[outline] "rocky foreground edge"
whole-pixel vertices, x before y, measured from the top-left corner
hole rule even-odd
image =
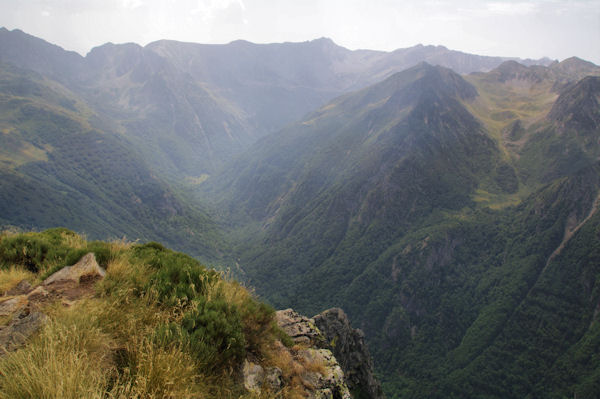
[[[346,315],[342,309],[332,308],[310,318],[300,315],[292,309],[281,310],[276,312],[276,322],[292,339],[299,346],[305,348],[296,351],[295,357],[305,357],[309,360],[319,362],[324,365],[324,369],[319,372],[315,372],[305,377],[314,388],[311,393],[314,398],[350,399],[369,398],[377,399],[383,397],[382,389],[373,372],[373,363],[361,330],[352,328]],[[261,368],[253,363],[246,362],[244,369],[244,380],[248,389],[254,390],[260,389],[256,373],[246,372],[252,370],[264,373],[262,380],[272,385],[274,370],[256,370]]]
[[[301,315],[291,309],[276,311],[276,323],[288,334],[295,344],[293,349],[285,349],[282,344],[280,349],[292,351],[291,356],[306,363],[321,364],[319,368],[305,373],[302,377],[310,397],[314,399],[344,399],[383,398],[382,389],[373,372],[373,364],[361,330],[352,328],[345,313],[340,308],[332,308],[310,318]],[[23,281],[0,297],[0,315],[9,319],[8,323],[0,328],[0,357],[24,345],[29,337],[37,331],[47,320],[47,316],[41,312],[42,304],[57,300],[68,306],[78,300],[94,294],[93,284],[105,276],[105,271],[98,264],[93,253],[89,253],[73,266],[68,266],[53,274],[36,287],[32,287],[27,281]],[[250,391],[260,392],[263,387],[275,392],[282,389],[284,384],[280,370],[275,367],[265,368],[249,360],[245,360],[242,372],[246,389]]]

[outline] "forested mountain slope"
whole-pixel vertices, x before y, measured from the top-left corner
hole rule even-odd
[[[489,70],[506,59],[498,57],[485,57],[452,51],[441,47],[419,46],[388,53],[367,50],[351,51],[337,45],[327,38],[302,43],[260,44],[238,41],[223,45],[209,45],[162,40],[142,47],[136,44],[107,44],[94,48],[84,57],[17,30],[10,31],[0,28],[0,61],[35,71],[61,83],[80,96],[99,114],[103,123],[125,136],[147,157],[154,159],[156,173],[167,174],[170,178],[195,180],[213,172],[260,137],[276,131],[343,93],[380,81],[394,73],[426,60],[432,63],[454,67],[461,72]],[[547,65],[551,60],[544,59],[536,62]]]
[[[38,229],[61,225],[98,237],[160,240],[203,259],[232,267],[274,305],[313,314],[327,307],[342,306],[353,322],[364,330],[389,397],[521,398],[526,397],[596,397],[600,391],[598,309],[599,244],[600,67],[576,58],[539,64],[457,53],[442,47],[422,46],[390,52],[349,51],[324,38],[309,42],[260,45],[238,41],[223,46],[161,41],[142,47],[135,44],[104,44],[83,57],[18,31],[0,30],[0,223]]]
[[[207,260],[214,261],[219,258],[218,248],[225,244],[216,226],[206,214],[154,174],[147,161],[120,136],[109,130],[100,130],[92,125],[96,116],[80,98],[61,85],[31,71],[25,71],[7,64],[0,64],[0,224],[39,229],[65,225],[88,234],[90,238],[111,237],[147,240],[162,239]]]
[[[486,74],[475,74],[464,78],[446,69],[422,64],[361,91],[343,96],[275,135],[262,139],[224,174],[206,182],[205,192],[238,220],[240,264],[253,284],[277,306],[293,305],[306,311],[319,305],[342,306],[367,334],[388,395],[392,397],[559,397],[569,392],[598,393],[598,365],[584,355],[586,349],[600,344],[596,337],[597,273],[599,168],[598,163],[598,76],[581,77],[588,64],[567,59],[571,66],[529,67],[509,62]],[[578,367],[580,374],[566,376],[565,367]]]

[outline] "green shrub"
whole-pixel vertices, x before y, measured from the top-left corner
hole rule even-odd
[[[9,267],[14,264],[21,265],[31,272],[36,273],[40,270],[42,264],[47,257],[51,247],[47,241],[38,237],[24,234],[20,234],[15,236],[3,239],[0,243],[0,257],[3,269]]]
[[[221,298],[210,300],[200,297],[197,304],[196,308],[186,313],[180,324],[173,323],[159,327],[155,334],[157,342],[163,345],[177,344],[186,347],[202,366],[203,371],[214,371],[218,369],[225,369],[240,363],[245,358],[245,341],[242,323],[238,309]]]
[[[249,300],[244,301],[240,309],[240,314],[243,325],[243,329],[246,340],[247,350],[254,353],[258,353],[260,349],[261,338],[265,336],[265,333],[268,333],[272,331],[276,334],[273,330],[273,318],[275,311],[272,307],[264,303],[258,301],[251,297]]]
[[[71,238],[74,239],[79,237],[76,233],[66,228],[62,227],[52,228],[36,234],[37,235],[44,238],[47,242],[54,246],[60,246],[64,244],[67,238]]]
[[[5,268],[14,265],[20,265],[35,273],[45,269],[55,271],[66,265],[73,264],[85,253],[98,251],[97,257],[104,258],[110,245],[99,242],[86,244],[92,248],[84,249],[77,249],[73,247],[75,243],[81,245],[86,242],[75,233],[65,228],[52,228],[39,233],[29,233],[19,234],[3,238],[0,242],[0,267]]]
[[[98,241],[94,241],[89,243],[83,248],[70,250],[65,259],[65,265],[73,265],[79,261],[82,257],[88,253],[93,252],[99,265],[106,268],[109,262],[115,258],[117,254],[112,251],[109,244],[104,242]]]
[[[152,276],[146,288],[148,290],[152,289],[156,291],[159,300],[165,304],[188,303],[196,298],[206,295],[210,287],[216,283],[219,279],[218,273],[212,270],[208,270],[204,267],[196,260],[186,255],[169,251],[156,252],[148,259],[151,266],[158,269]]]
[[[161,244],[157,242],[152,241],[145,244],[139,245],[134,248],[138,251],[141,251],[149,249],[153,249],[157,251],[164,252],[170,251]]]

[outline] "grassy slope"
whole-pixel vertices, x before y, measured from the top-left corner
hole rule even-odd
[[[76,261],[87,252],[94,252],[99,262],[107,271],[106,277],[98,283],[92,297],[76,301],[69,306],[51,302],[46,303],[42,309],[50,319],[26,346],[0,358],[0,397],[89,398],[239,398],[304,397],[304,388],[298,376],[307,367],[319,367],[294,361],[278,341],[291,342],[273,323],[273,309],[257,300],[249,291],[215,271],[207,269],[189,256],[169,250],[157,243],[141,245],[122,242],[89,242],[67,229],[53,229],[38,233],[1,233],[0,238],[0,290],[6,292],[24,278],[35,285],[51,272]],[[276,395],[264,388],[262,396],[245,392],[237,372],[246,357],[267,366],[280,367],[287,385]]]

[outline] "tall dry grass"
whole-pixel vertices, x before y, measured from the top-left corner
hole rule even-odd
[[[12,266],[7,269],[0,270],[0,295],[3,294],[16,286],[20,282],[23,280],[27,280],[31,283],[35,281],[36,277],[34,274],[19,266]]]
[[[184,345],[161,345],[155,338],[157,328],[172,323],[179,323],[190,310],[195,308],[199,297],[187,303],[165,303],[152,288],[151,276],[157,271],[156,265],[146,265],[126,241],[109,242],[105,278],[97,284],[95,297],[77,301],[66,307],[59,303],[45,305],[43,310],[49,317],[47,324],[22,348],[0,359],[0,398],[115,398],[190,398],[261,399],[301,397],[300,391],[289,388],[277,393],[265,391],[260,394],[245,391],[239,377],[239,370],[235,367],[210,372]],[[272,310],[260,303],[246,288],[226,278],[208,287],[203,300],[216,300],[221,298],[239,310],[246,334],[252,335],[247,352],[265,364],[277,365],[277,351],[270,349],[279,332],[272,326],[270,314]],[[25,271],[22,267],[11,267],[0,271],[0,293],[11,288],[25,278],[33,283],[40,282],[41,276],[54,268],[65,266],[49,260],[43,264],[37,274]],[[57,244],[78,250],[85,250],[91,246],[84,238],[71,232],[56,230],[53,237],[60,236]],[[0,233],[1,238],[10,237],[10,233]],[[286,381],[294,378],[283,375]],[[39,238],[38,233],[30,233],[34,237]]]
[[[45,398],[52,399],[101,398],[112,371],[111,360],[111,338],[92,324],[91,317],[85,313],[72,311],[68,309],[47,323],[33,340],[23,348],[7,355],[0,362],[0,398]]]

